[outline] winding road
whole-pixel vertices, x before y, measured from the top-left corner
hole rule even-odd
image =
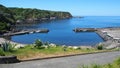
[[[87,65],[95,63],[98,64],[104,64],[113,62],[114,59],[118,57],[120,57],[120,51],[115,51],[117,52],[111,52],[101,53],[93,54],[81,55],[66,57],[59,58],[47,59],[41,60],[29,61],[23,62],[12,64],[0,64],[0,68],[79,68],[81,64],[82,65]]]

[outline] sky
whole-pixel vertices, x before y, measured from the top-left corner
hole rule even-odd
[[[7,7],[13,7],[28,8],[34,8],[46,10],[61,11],[65,11],[69,12],[74,16],[120,16],[120,0],[0,0],[0,4],[1,4]]]

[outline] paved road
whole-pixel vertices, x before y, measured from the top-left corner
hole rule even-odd
[[[0,68],[79,68],[79,66],[85,64],[86,65],[95,63],[100,64],[104,64],[113,62],[114,59],[118,57],[120,57],[120,51],[116,52],[112,52],[102,53],[94,54],[82,55],[67,57],[58,58],[50,59],[41,60],[31,61],[24,62],[13,64],[0,64]]]

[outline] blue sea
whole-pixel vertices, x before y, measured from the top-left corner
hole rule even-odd
[[[19,26],[18,28],[21,29],[35,29],[46,28],[50,30],[50,32],[46,33],[38,33],[28,34],[12,36],[11,39],[11,40],[19,43],[30,44],[35,43],[33,42],[37,39],[40,39],[41,41],[45,43],[45,42],[54,43],[60,45],[78,46],[85,45],[85,46],[89,45],[93,46],[99,43],[104,41],[99,35],[94,32],[85,32],[75,33],[73,30],[73,29],[78,28],[96,28],[113,27],[120,27],[120,16],[86,16],[82,18],[74,18],[74,17],[69,19],[57,20],[55,20],[43,22],[42,23],[40,22],[32,24]]]

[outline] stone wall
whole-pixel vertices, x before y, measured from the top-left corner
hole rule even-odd
[[[16,56],[0,56],[0,64],[3,64],[14,63],[20,62],[17,58]]]

